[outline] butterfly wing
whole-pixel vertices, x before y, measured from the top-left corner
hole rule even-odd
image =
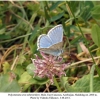
[[[39,50],[41,48],[49,48],[52,44],[52,43],[48,36],[44,34],[43,34],[39,36],[37,42],[37,46],[38,46],[37,50]]]
[[[60,23],[60,25],[58,25],[53,28],[49,31],[47,35],[50,39],[52,42],[52,44],[56,44],[57,43],[62,42],[63,36],[63,27]]]
[[[49,31],[47,35],[45,34],[43,34],[38,37],[37,44],[38,48],[36,49],[42,51],[45,53],[50,54],[55,56],[59,56],[62,52],[62,48],[63,42],[62,43],[63,35],[63,29],[62,25],[58,25],[56,26]]]
[[[58,56],[62,53],[63,49],[62,51],[63,42],[62,42],[55,44],[48,48],[40,48],[40,52],[41,51],[45,53],[50,54],[56,56]]]

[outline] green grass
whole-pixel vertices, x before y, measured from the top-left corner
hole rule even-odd
[[[56,91],[61,92],[98,92],[100,91],[99,87],[100,67],[99,69],[100,62],[99,57],[100,59],[100,43],[99,39],[100,23],[100,13],[99,15],[100,9],[100,2],[94,1],[38,1],[15,1],[17,2],[11,1],[13,2],[7,1],[0,1],[0,92],[20,92],[18,91],[25,92],[52,92]],[[66,75],[67,76],[63,76],[60,78],[55,76],[54,79],[54,84],[49,84],[49,79],[45,78],[41,78],[37,76],[33,78],[34,74],[34,71],[35,65],[32,64],[31,58],[35,59],[34,53],[41,57],[40,53],[37,49],[37,39],[39,35],[43,34],[47,34],[49,30],[58,24],[62,24],[64,29],[64,35],[63,39],[64,43],[64,51],[62,55],[64,63],[70,63],[66,69],[65,71]],[[96,68],[92,68],[92,66],[94,67]]]

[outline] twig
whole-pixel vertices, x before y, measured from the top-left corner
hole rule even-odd
[[[0,42],[1,43],[9,42],[17,39],[25,37],[32,34],[32,33],[24,35],[14,38],[9,40],[1,41]]]
[[[71,67],[79,64],[82,63],[89,61],[93,60],[91,59],[93,58],[88,58],[90,59],[83,60],[72,64],[66,67],[66,69],[71,68]],[[98,57],[94,57],[94,60],[99,59],[100,57],[99,55]]]
[[[23,8],[19,6],[20,5],[15,4],[13,0],[9,0],[13,6],[17,7],[18,8]]]
[[[14,61],[11,67],[11,70],[13,70],[17,60],[18,60],[18,54]]]
[[[50,92],[49,88],[50,84],[46,84],[46,89],[43,91],[46,92],[46,91]]]

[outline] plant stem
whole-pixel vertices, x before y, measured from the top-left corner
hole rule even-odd
[[[95,67],[97,65],[94,64],[91,69],[90,74],[90,92],[93,92],[93,78]]]
[[[59,92],[62,92],[61,88],[60,88],[58,83],[55,77],[54,78],[54,82]]]
[[[30,34],[23,35],[9,40],[1,41],[0,42],[1,43],[9,42],[20,38],[21,38],[31,35],[33,33],[28,33]]]
[[[83,60],[82,61],[76,62],[70,65],[66,66],[66,69],[71,68],[71,67],[85,62],[90,61],[93,59],[91,58]],[[94,57],[94,60],[99,59],[100,59],[100,56],[96,57]]]

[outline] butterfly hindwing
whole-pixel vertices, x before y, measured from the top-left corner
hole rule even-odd
[[[62,52],[62,50],[63,42],[61,42],[53,45],[49,48],[40,48],[40,52],[41,51],[45,53],[50,54],[55,56],[59,56]]]

